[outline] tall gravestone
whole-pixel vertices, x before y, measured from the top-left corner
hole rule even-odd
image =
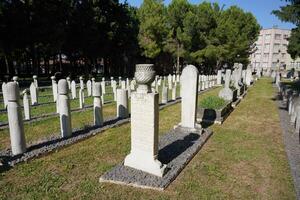
[[[33,81],[36,87],[37,88],[38,88],[38,84],[37,75],[33,75]]]
[[[102,95],[105,94],[106,94],[105,85],[105,79],[103,76],[101,83]]]
[[[66,78],[68,85],[68,89],[71,90],[71,78],[69,77]]]
[[[98,82],[96,82],[93,89],[93,93],[94,99],[93,103],[94,113],[94,125],[98,126],[102,126],[103,124],[103,114],[101,98],[102,94],[101,93],[101,84]]]
[[[251,68],[248,67],[246,71],[246,82],[247,86],[250,86],[252,82],[252,72]]]
[[[224,87],[219,93],[219,97],[225,99],[223,100],[232,101],[233,99],[233,92],[230,88],[231,72],[232,71],[228,69],[227,71],[226,69],[225,78],[225,82]]]
[[[28,96],[29,92],[28,89],[26,89],[22,92],[23,96],[23,100],[24,116],[25,120],[30,120],[31,118],[30,109],[29,94]]]
[[[161,163],[158,159],[158,141],[159,119],[159,106],[158,101],[159,97],[158,93],[151,92],[151,82],[154,80],[155,72],[152,64],[141,64],[136,66],[135,76],[138,86],[137,91],[132,93],[131,102],[131,149],[130,154],[125,157],[124,165],[130,167],[161,177],[164,175],[166,166]]]
[[[161,102],[162,104],[166,104],[168,101],[168,88],[164,85],[163,84],[162,91],[162,95]]]
[[[174,101],[176,100],[176,89],[177,89],[177,84],[176,81],[174,82],[174,87],[172,88],[172,99]],[[176,80],[176,79],[175,79]]]
[[[7,109],[9,128],[11,142],[11,146],[12,154],[15,155],[21,154],[25,152],[26,150],[26,143],[25,139],[23,123],[21,107],[19,101],[20,98],[19,89],[18,83],[14,82],[10,82],[8,83],[7,84],[7,91],[9,91],[7,94],[7,100],[8,102]]]
[[[53,99],[54,102],[58,101],[57,100],[57,92],[58,94],[57,88],[57,84],[55,78],[56,80],[55,76],[51,76],[52,84]]]
[[[68,93],[68,87],[67,82],[65,79],[61,79],[58,83],[58,89],[59,99],[58,97],[59,103],[59,112],[60,118],[61,136],[62,138],[69,137],[72,135],[71,116],[70,103]]]
[[[95,83],[95,78],[94,77],[90,80],[92,80],[92,87],[91,92],[92,90],[92,96],[93,94],[93,90]]]
[[[182,100],[181,105],[181,127],[192,129],[196,129],[196,119],[197,109],[197,105],[198,77],[198,71],[196,67],[192,65],[188,65],[183,69],[181,77],[181,91],[182,91],[181,95]]]
[[[217,85],[222,85],[222,70],[218,70],[217,75]]]
[[[117,82],[114,80],[113,79],[112,86],[113,93],[114,99],[114,101],[117,101]]]
[[[86,84],[87,84],[87,92],[88,96],[91,96],[92,94],[92,84],[91,80],[88,80]]]
[[[129,117],[128,104],[128,94],[126,89],[117,89],[117,117],[120,118],[125,118]]]
[[[76,82],[73,80],[71,83],[71,91],[72,99],[76,99],[77,98],[76,89]]]
[[[84,87],[85,89],[84,85],[83,76],[82,78],[82,84],[80,85],[79,96],[79,101],[81,110],[83,108],[84,108],[85,99],[84,92]]]
[[[34,83],[32,82],[30,86],[30,93],[31,101],[32,105],[37,105],[38,103],[38,94],[37,89]]]
[[[2,92],[3,98],[4,108],[7,108],[7,102],[8,104],[7,97],[7,85],[4,81],[2,84]]]

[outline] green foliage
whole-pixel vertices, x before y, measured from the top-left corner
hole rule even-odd
[[[300,2],[297,0],[285,0],[290,3],[286,5],[281,7],[280,10],[274,10],[272,13],[276,15],[277,17],[283,21],[292,23],[296,25],[296,28],[292,29],[290,39],[289,37],[288,52],[290,54],[293,59],[300,56]]]
[[[217,3],[212,3],[204,2],[197,5],[192,5],[186,0],[173,0],[166,9],[161,2],[157,0],[145,0],[139,11],[140,26],[139,43],[144,50],[144,56],[151,58],[158,58],[162,52],[171,55],[174,61],[176,57],[177,64],[184,61],[204,67],[204,71],[211,72],[225,64],[231,65],[235,62],[240,62],[248,65],[248,57],[252,51],[252,47],[258,36],[260,27],[257,22],[254,16],[250,13],[245,12],[241,9],[235,6],[230,7],[226,10],[221,9]],[[167,64],[166,65],[172,66],[175,62]]]
[[[168,29],[166,25],[166,9],[163,4],[162,0],[145,0],[138,11],[138,16],[140,23],[138,38],[139,38],[139,43],[141,47],[144,50],[143,53],[146,57],[150,58],[154,58],[159,56],[163,51],[164,44],[166,40],[168,32]]]
[[[225,107],[226,102],[225,100],[217,96],[208,96],[206,97],[200,101],[200,105],[202,108],[211,109],[217,109],[215,110],[221,109],[224,105]]]

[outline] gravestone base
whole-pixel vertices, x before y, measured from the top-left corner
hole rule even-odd
[[[198,129],[195,131],[191,131],[187,129],[181,127],[177,127],[166,134],[160,137],[158,159],[161,163],[166,165],[166,171],[163,177],[156,176],[133,168],[124,166],[123,162],[119,164],[112,169],[101,176],[99,180],[101,182],[105,182],[125,185],[143,188],[162,190],[166,189],[185,167],[197,153],[213,133],[207,129]]]
[[[237,98],[236,101],[232,102],[231,106],[234,108],[236,108],[239,103],[241,102],[241,98]]]

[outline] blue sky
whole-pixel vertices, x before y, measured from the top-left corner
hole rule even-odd
[[[220,6],[221,5],[225,5],[225,8],[230,6],[232,5],[236,5],[240,7],[249,12],[252,12],[255,16],[260,24],[263,28],[270,28],[274,25],[277,25],[279,28],[290,29],[294,27],[294,25],[289,23],[282,22],[275,16],[271,14],[272,10],[279,9],[279,7],[285,5],[286,3],[285,1],[277,0],[207,0],[205,1],[212,2],[218,2]],[[127,2],[131,5],[139,7],[143,1],[144,0],[127,0]],[[203,0],[188,0],[193,4],[197,4],[201,2],[203,2]],[[165,3],[168,4],[172,1],[170,0],[164,0]],[[121,0],[119,1],[123,2],[126,0]]]

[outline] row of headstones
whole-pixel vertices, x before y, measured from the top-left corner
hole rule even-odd
[[[13,155],[24,153],[26,150],[26,144],[23,125],[21,106],[19,102],[20,96],[19,91],[19,87],[17,82],[10,82],[6,84],[7,94],[7,110],[10,134],[11,143],[11,147]],[[72,132],[71,117],[70,103],[70,99],[69,95],[70,87],[68,80],[60,79],[56,87],[56,82],[53,81],[54,88],[57,88],[56,98],[57,110],[60,116],[61,136],[62,138],[71,136]],[[132,87],[128,89],[127,85],[125,81],[121,81],[121,88],[117,89],[114,80],[112,85],[114,89],[116,94],[117,108],[117,118],[125,118],[129,117],[128,102],[128,93],[132,88],[134,91],[134,84],[131,84]],[[103,126],[103,113],[102,109],[103,103],[103,92],[102,94],[103,83],[99,82],[94,82],[92,88],[92,94],[94,98],[93,104],[94,112],[94,125],[99,126]],[[30,107],[28,93],[23,91],[23,99],[24,115],[26,120],[30,120]],[[80,78],[80,89],[79,96],[83,94],[82,90],[83,86],[82,78]],[[52,80],[56,80],[53,77]],[[34,86],[37,89],[38,88]]]
[[[293,126],[294,126],[295,130],[295,132],[300,133],[300,96],[299,91],[294,90],[289,88],[288,90],[285,85],[281,84],[280,81],[280,79],[278,84],[275,82],[278,87],[279,91],[281,94],[283,98],[283,101],[287,103],[286,104],[289,116],[290,116],[290,121]],[[275,75],[275,81],[281,78],[277,75],[276,77]]]
[[[14,82],[7,83],[7,88],[9,92],[7,94],[7,99],[8,103],[7,108],[10,135],[11,145],[12,154],[15,155],[23,153],[26,151],[26,144],[24,132],[21,107],[19,102],[20,96],[18,83]],[[57,98],[59,109],[58,107],[60,120],[61,134],[62,138],[71,136],[72,132],[71,117],[70,103],[70,99],[68,94],[69,90],[67,81],[65,79],[61,79],[58,83],[58,98]],[[94,113],[94,124],[99,126],[103,125],[103,121],[102,102],[101,98],[102,94],[101,89],[101,83],[95,82],[93,90],[93,95],[94,99],[93,103]],[[128,117],[128,113],[121,113],[117,112],[120,117]],[[124,104],[122,108],[127,107],[127,102],[120,102],[120,104]],[[123,92],[118,90],[117,90],[121,99]]]
[[[22,114],[21,107],[19,101],[20,96],[19,91],[19,87],[17,82],[9,82],[6,87],[9,92],[7,95],[8,107],[7,105],[9,126],[11,141],[11,145],[12,153],[15,155],[26,152],[26,145],[22,118]],[[71,136],[72,133],[71,116],[69,90],[70,90],[69,85],[67,80],[62,79],[58,82],[57,91],[57,101],[59,117],[60,117],[61,135],[62,138]],[[102,89],[103,87],[101,83],[95,82],[93,85],[93,92],[92,92],[94,99],[93,105],[94,111],[94,125],[100,126],[103,125],[102,96]],[[117,118],[125,118],[129,117],[128,102],[128,91],[124,85],[124,81],[120,84],[123,85],[120,89],[116,89],[117,103]],[[156,82],[158,84],[162,84],[162,98],[165,104],[168,102],[168,96],[165,91],[170,89],[167,87],[165,87],[165,78],[161,78],[157,77]],[[24,107],[24,111],[25,119],[30,119],[30,107],[29,103],[28,94],[24,93],[23,101]],[[172,91],[175,91],[175,98],[171,97],[173,101],[176,97],[176,88],[177,80],[171,84],[168,84]],[[155,83],[151,90],[152,92],[156,92],[155,89],[156,85]],[[202,80],[213,80],[214,77],[210,78],[207,77]],[[209,88],[215,84],[209,84],[208,82]],[[134,103],[132,103],[133,108],[134,107]]]
[[[227,69],[224,75],[220,69],[218,72],[217,77],[218,83],[222,83],[224,79],[224,87],[219,93],[219,97],[224,99],[225,100],[229,101],[233,101],[234,89],[238,90],[237,91],[237,96],[242,96],[245,89],[245,87],[250,86],[254,81],[252,74],[252,70],[249,66],[246,70],[243,70],[243,65],[238,63],[235,63],[233,68],[234,70]]]

